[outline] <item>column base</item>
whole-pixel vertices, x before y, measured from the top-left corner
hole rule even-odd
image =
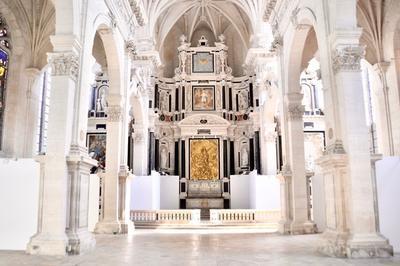
[[[293,222],[290,225],[290,232],[292,235],[307,234],[313,234],[317,232],[316,224],[315,223],[311,221],[308,221],[303,223]]]
[[[121,223],[118,221],[101,221],[96,224],[94,232],[97,234],[121,234],[122,232]]]
[[[96,242],[96,241],[92,233],[91,233],[86,229],[80,231],[76,233],[67,233],[69,239],[68,243],[67,252],[70,255],[77,255],[86,253],[93,250],[95,248]]]
[[[127,235],[133,234],[134,230],[135,232],[135,227],[133,222],[131,221],[127,221],[125,222],[121,222],[121,234],[129,234]]]
[[[290,234],[290,227],[291,223],[290,219],[289,221],[284,220],[280,220],[278,223],[278,232],[282,234]]]
[[[61,235],[57,236],[49,234],[44,233],[40,233],[31,237],[30,241],[27,246],[26,252],[31,255],[36,255],[59,256],[63,256],[67,255],[68,242],[68,238],[66,234]]]
[[[380,235],[375,233],[371,234],[356,234],[351,236],[349,233],[341,233],[335,232],[331,230],[324,231],[323,237],[324,241],[322,245],[318,248],[319,252],[325,255],[333,257],[360,258],[385,258],[393,256],[393,247],[389,243],[387,239]]]

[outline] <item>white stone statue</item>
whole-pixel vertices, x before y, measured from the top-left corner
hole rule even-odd
[[[100,102],[102,110],[103,111],[106,109],[108,104],[107,104],[105,92],[103,90],[103,93],[101,95]]]
[[[96,111],[99,112],[104,112],[107,107],[106,93],[104,87],[99,90],[99,94],[97,99],[96,102]]]
[[[244,110],[247,109],[248,105],[248,98],[247,93],[248,92],[244,91],[242,92],[241,93],[239,99],[239,106],[240,110]]]
[[[249,160],[248,153],[246,148],[242,148],[241,156],[240,161],[241,159],[241,166],[248,166],[249,162]]]
[[[169,110],[168,106],[169,108],[168,104],[169,106],[169,99],[167,93],[163,92],[165,93],[162,93],[161,102],[161,108],[163,111],[167,111]]]
[[[161,156],[160,163],[161,169],[167,169],[168,167],[167,163],[168,157],[167,151],[164,147],[161,151],[160,158]]]

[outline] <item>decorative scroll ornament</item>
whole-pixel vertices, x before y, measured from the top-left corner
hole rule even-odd
[[[347,46],[345,47],[336,49],[333,54],[333,68],[336,73],[340,71],[358,71],[362,68],[361,67],[360,63],[365,54],[365,47],[363,46]]]
[[[266,22],[268,22],[270,18],[273,11],[274,10],[277,3],[277,0],[268,0],[266,4],[265,12],[264,13],[263,20]]]
[[[79,71],[79,64],[78,57],[76,54],[72,53],[54,53],[50,55],[49,63],[51,64],[52,75],[55,76],[68,76],[75,81],[77,80]]]
[[[137,55],[136,45],[134,41],[132,40],[128,40],[127,42],[126,40],[125,49],[126,53],[130,56],[133,57]]]
[[[139,25],[140,26],[144,26],[145,22],[144,17],[142,11],[140,7],[140,1],[134,0],[130,0],[129,3],[137,21]]]
[[[107,120],[110,122],[118,122],[122,121],[123,116],[122,111],[122,107],[118,105],[109,105],[107,109]]]
[[[283,46],[283,38],[279,35],[278,35],[274,37],[274,39],[271,44],[270,50],[271,52],[275,52],[277,53],[282,50],[281,49]]]
[[[303,117],[305,109],[304,105],[289,105],[288,109],[289,119],[290,120],[301,120]]]

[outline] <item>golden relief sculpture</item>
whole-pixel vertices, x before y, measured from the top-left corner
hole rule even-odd
[[[219,154],[218,139],[190,139],[190,170],[191,180],[215,180],[219,179]]]

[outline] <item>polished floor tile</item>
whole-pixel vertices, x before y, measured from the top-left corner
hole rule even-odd
[[[223,266],[236,265],[305,265],[309,266],[318,265],[372,265],[400,265],[400,254],[396,254],[392,259],[367,259],[355,260],[331,258],[320,255],[316,250],[320,239],[320,235],[286,236],[264,232],[260,230],[219,230],[136,230],[133,235],[96,235],[97,245],[94,251],[84,255],[64,257],[31,256],[19,251],[0,251],[0,266],[21,266],[25,265],[40,266],[95,266],[108,265],[112,266],[127,265],[204,265],[208,266],[219,265]]]

